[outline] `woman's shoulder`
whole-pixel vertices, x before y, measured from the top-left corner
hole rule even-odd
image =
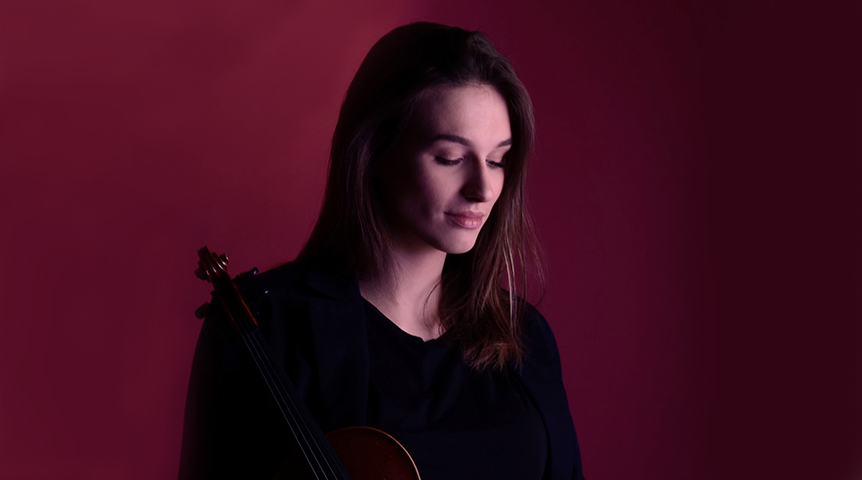
[[[343,271],[336,262],[326,258],[315,257],[310,259],[291,261],[261,272],[256,268],[240,274],[233,280],[244,296],[272,296],[279,297],[297,291],[311,295],[315,293],[330,294],[337,294],[355,284],[355,277]]]
[[[524,300],[524,311],[522,337],[525,349],[525,362],[540,367],[538,371],[547,372],[557,378],[561,375],[559,352],[553,331],[549,323],[536,307]]]
[[[241,273],[233,279],[239,289],[251,291],[276,289],[278,287],[294,285],[301,281],[308,269],[308,265],[295,261],[282,264],[267,270],[261,271],[256,267],[248,271]]]
[[[262,272],[256,267],[248,271],[241,273],[234,278],[234,282],[248,305],[253,311],[257,310],[258,304],[266,298],[270,300],[274,298],[284,297],[302,285],[307,271],[307,266],[293,261],[267,270]]]

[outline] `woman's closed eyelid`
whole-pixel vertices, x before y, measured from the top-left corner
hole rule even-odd
[[[445,165],[455,165],[459,163],[465,159],[462,157],[451,159],[443,156],[435,155],[434,158],[436,162]]]
[[[465,160],[465,157],[452,158],[448,158],[444,156],[434,155],[434,159],[437,163],[442,165],[453,166],[458,164]],[[503,159],[497,161],[489,159],[486,159],[485,162],[492,167],[497,168],[505,168],[505,160]]]

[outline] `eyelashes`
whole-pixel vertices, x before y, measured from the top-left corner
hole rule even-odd
[[[434,156],[434,159],[438,164],[448,166],[453,166],[458,164],[464,161],[464,157],[453,159],[449,159],[444,157],[438,156]],[[501,161],[497,162],[488,160],[487,162],[491,167],[498,168],[505,168],[505,162]]]
[[[462,157],[455,159],[449,159],[444,157],[436,156],[434,158],[437,163],[443,165],[452,166],[456,165],[464,160],[464,158]]]

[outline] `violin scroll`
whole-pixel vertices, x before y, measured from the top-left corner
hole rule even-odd
[[[228,276],[226,269],[230,259],[225,255],[217,255],[209,250],[205,245],[197,252],[199,257],[198,267],[195,271],[195,275],[201,279],[213,283],[213,280],[223,275]]]

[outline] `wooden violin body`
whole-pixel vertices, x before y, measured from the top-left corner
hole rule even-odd
[[[419,475],[415,465],[409,454],[399,442],[385,432],[371,427],[355,426],[335,430],[325,435],[352,480],[419,480]],[[303,480],[314,480],[315,476],[304,462],[299,457],[293,457],[284,464],[276,477],[276,480],[298,479]]]
[[[282,414],[289,430],[296,442],[300,454],[288,459],[278,472],[276,479],[405,480],[420,480],[419,474],[411,457],[399,442],[385,432],[369,427],[359,426],[340,429],[324,435],[284,371],[274,359],[267,342],[263,337],[255,319],[226,270],[228,259],[223,255],[217,256],[204,247],[198,251],[200,268],[195,272],[198,277],[212,283],[214,290],[213,295],[238,337],[240,344],[244,344],[263,378]]]

